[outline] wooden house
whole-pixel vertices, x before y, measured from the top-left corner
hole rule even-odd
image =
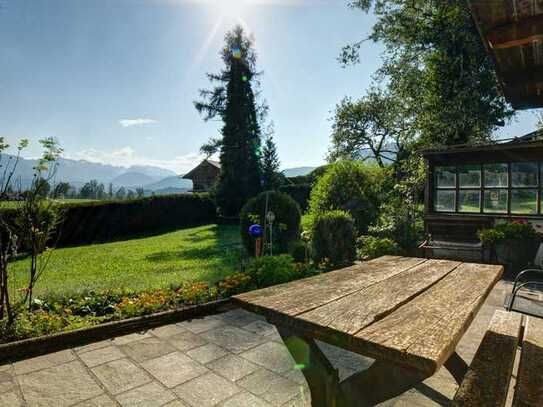
[[[435,250],[448,250],[462,253],[465,259],[469,252],[485,261],[485,252],[477,236],[477,231],[493,226],[496,221],[522,219],[537,225],[543,224],[543,141],[538,131],[529,135],[506,142],[473,146],[454,146],[444,150],[425,150],[423,155],[427,162],[428,173],[425,194],[425,228],[430,240],[425,248]]]
[[[192,180],[193,184],[193,192],[205,192],[210,190],[218,180],[220,173],[221,166],[219,162],[207,159],[204,159],[198,166],[193,169],[188,173],[181,178],[188,179]]]

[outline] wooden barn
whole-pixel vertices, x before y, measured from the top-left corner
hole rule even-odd
[[[193,169],[188,173],[181,178],[188,179],[192,180],[193,184],[193,192],[204,192],[209,191],[218,180],[220,173],[221,166],[219,162],[207,159],[204,159],[198,166]]]

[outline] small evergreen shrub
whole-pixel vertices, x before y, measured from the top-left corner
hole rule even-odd
[[[399,245],[391,239],[366,235],[362,235],[357,240],[357,255],[360,260],[368,260],[386,255],[397,255],[401,254],[401,249]]]
[[[268,211],[272,211],[275,215],[275,220],[273,224],[273,252],[278,254],[287,252],[291,242],[298,239],[300,231],[300,224],[301,214],[298,204],[289,196],[283,193],[270,191],[264,192],[249,200],[242,210],[240,215],[241,233],[242,241],[249,254],[254,255],[255,249],[255,239],[250,236],[248,232],[249,228],[252,224],[259,223],[264,230],[266,211],[266,198],[268,202]]]
[[[326,212],[317,216],[314,220],[311,233],[312,237],[312,251],[314,259],[317,264],[322,264],[326,263],[328,267],[336,268],[352,264],[356,257],[356,235],[355,222],[347,211],[335,210]]]

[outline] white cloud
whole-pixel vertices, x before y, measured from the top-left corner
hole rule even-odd
[[[135,119],[125,119],[119,120],[119,124],[123,127],[130,127],[143,125],[157,123],[158,121],[154,119],[148,118],[137,118]]]
[[[131,146],[126,146],[118,149],[109,151],[99,150],[91,148],[71,154],[64,154],[65,158],[81,160],[117,166],[122,166],[126,167],[134,165],[142,165],[153,166],[168,169],[180,174],[186,173],[196,166],[204,157],[198,153],[189,153],[184,155],[176,156],[170,159],[151,159],[138,155]]]

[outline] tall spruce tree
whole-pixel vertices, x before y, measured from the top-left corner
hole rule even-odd
[[[263,186],[264,190],[275,190],[280,186],[281,180],[279,172],[280,163],[275,142],[273,138],[273,125],[271,125],[263,145],[262,154],[262,164]]]
[[[225,66],[218,74],[207,74],[210,81],[216,85],[212,90],[200,90],[201,100],[195,102],[195,107],[205,120],[220,118],[223,123],[221,138],[212,140],[202,147],[202,152],[209,154],[220,150],[221,172],[217,189],[217,203],[224,216],[237,216],[241,208],[247,200],[261,191],[261,178],[260,143],[261,132],[260,123],[265,107],[257,103],[254,89],[258,87],[255,52],[252,39],[247,36],[240,25],[225,35],[225,45],[220,54]]]

